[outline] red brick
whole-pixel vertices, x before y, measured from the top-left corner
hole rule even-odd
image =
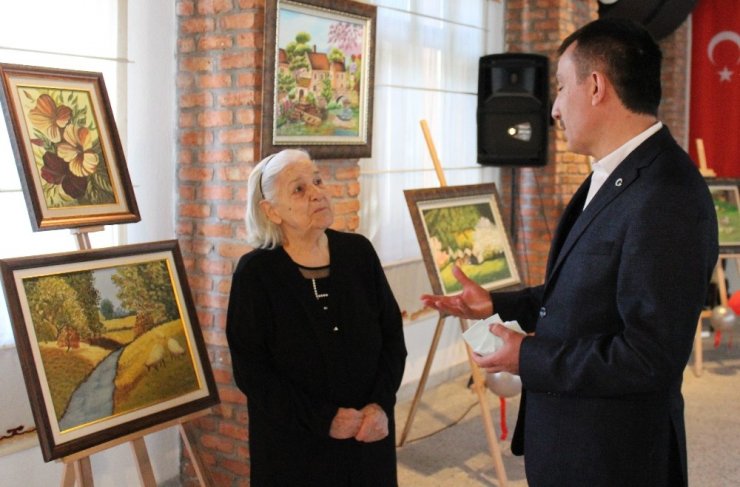
[[[230,294],[232,281],[229,279],[224,279],[218,283],[216,290],[221,293],[228,294],[229,292]],[[220,323],[215,323],[215,325],[220,327]],[[224,325],[225,323],[225,316],[224,318]]]
[[[262,47],[262,35],[256,32],[245,32],[239,33],[236,37],[236,46],[246,48],[251,48]]]
[[[203,164],[220,163],[228,163],[232,162],[232,151],[223,149],[221,150],[208,150],[199,152],[198,157],[198,162]]]
[[[180,35],[185,34],[202,33],[209,32],[214,30],[215,24],[214,20],[209,18],[194,18],[185,20],[180,23]]]
[[[186,167],[184,168],[179,168],[178,175],[181,180],[190,181],[208,181],[212,179],[213,175],[213,170],[206,168],[190,168]]]
[[[188,204],[179,204],[179,212],[180,216],[198,218],[202,218],[210,216],[210,205]]]
[[[192,222],[188,221],[179,221],[176,225],[176,235],[192,235],[194,226]]]
[[[244,218],[246,209],[245,209],[244,205],[237,205],[217,204],[217,218],[224,220],[243,220]]]
[[[223,50],[231,48],[233,44],[233,40],[230,36],[216,35],[208,35],[201,37],[198,41],[198,49],[202,51],[213,50]]]
[[[178,53],[182,54],[185,53],[192,53],[195,49],[195,40],[192,38],[181,38],[177,40],[178,48]]]
[[[194,291],[208,291],[212,290],[213,286],[213,279],[207,276],[199,275],[189,275],[188,280],[190,288]]]
[[[254,130],[250,128],[239,128],[241,129],[225,130],[218,133],[218,142],[225,144],[237,144],[253,142],[254,140]]]
[[[254,109],[241,109],[236,112],[236,123],[243,125],[251,125],[256,123],[256,117]]]
[[[231,77],[229,74],[219,73],[215,73],[211,74],[203,74],[198,77],[197,83],[199,88],[207,89],[212,88],[227,88],[231,86]]]
[[[198,227],[198,234],[207,237],[213,238],[217,238],[232,237],[232,229],[231,225],[227,224],[203,224]]]
[[[217,14],[229,11],[233,8],[232,0],[198,0],[197,10],[200,15],[208,15]]]
[[[213,313],[210,312],[203,309],[198,309],[197,312],[198,319],[201,329],[206,329],[212,326],[213,322]]]
[[[218,295],[207,293],[198,293],[196,296],[195,303],[197,307],[226,309],[228,302],[228,296]],[[227,346],[225,335],[221,333],[204,332],[204,338],[207,343],[218,345]]]
[[[206,185],[199,188],[198,193],[200,198],[206,200],[210,201],[215,200],[230,200],[232,195],[233,190],[230,186],[218,185]]]
[[[253,8],[258,6],[262,6],[264,5],[263,0],[239,0],[239,7],[243,9],[249,8]]]
[[[213,371],[214,378],[216,382],[226,384],[228,385],[233,384],[233,375],[230,370],[214,368]]]
[[[176,86],[180,89],[184,90],[189,89],[195,84],[194,80],[194,76],[190,73],[186,72],[179,72],[176,77]]]
[[[214,247],[214,245],[211,241],[207,240],[192,240],[192,252],[199,255],[205,255],[209,254]]]
[[[179,128],[191,128],[195,126],[196,117],[194,113],[189,113],[181,111],[179,115]]]
[[[224,438],[216,435],[206,434],[208,435],[202,435],[200,439],[202,445],[207,448],[217,450],[221,452],[228,453],[232,453],[235,449],[233,441]]]
[[[222,275],[230,275],[232,272],[232,265],[230,262],[220,259],[217,260],[213,259],[201,259],[198,263],[198,268],[203,272],[207,274]]]
[[[259,64],[255,51],[241,51],[237,52],[228,52],[221,55],[219,62],[221,69],[227,69],[248,68],[257,67]]]
[[[187,146],[199,146],[211,144],[213,141],[213,135],[211,132],[194,130],[180,132],[180,144]]]
[[[246,398],[242,392],[235,387],[223,386],[219,386],[219,396],[224,402],[236,404],[246,404]],[[223,423],[219,429],[221,433],[238,439],[243,438],[238,433],[234,434],[229,434],[223,430]],[[227,428],[228,431],[236,430],[239,429],[232,426],[234,428]]]
[[[213,104],[213,97],[211,93],[205,92],[196,92],[194,93],[188,93],[182,94],[179,98],[179,107],[181,108],[203,107],[210,106]]]
[[[220,463],[223,467],[230,471],[239,476],[246,476],[250,474],[249,466],[246,462],[227,459],[225,457]]]
[[[191,1],[179,1],[176,5],[176,14],[179,16],[192,16],[195,10],[194,7],[194,3]]]
[[[226,243],[219,243],[217,250],[218,254],[223,257],[229,257],[236,258],[240,257],[252,249],[249,245],[242,243],[228,242]]]
[[[360,169],[359,165],[354,164],[356,165],[344,167],[338,167],[335,171],[335,178],[338,180],[349,180],[347,179],[356,180],[360,177]]]
[[[229,110],[207,110],[197,116],[198,124],[202,127],[218,127],[231,125],[233,121],[233,112]]]
[[[255,162],[256,151],[256,147],[239,147],[236,152],[236,161],[242,163],[247,163],[251,165],[247,169],[250,173],[252,168],[251,164]]]
[[[182,58],[181,57],[180,66],[181,69],[187,71],[211,71],[213,68],[213,59],[209,57],[186,57]]]
[[[191,201],[195,199],[195,188],[192,186],[186,186],[180,185],[178,189],[178,193],[181,200]]]
[[[343,214],[356,212],[360,209],[359,201],[355,199],[356,200],[346,200],[338,202],[334,202],[333,205],[334,211],[336,215],[341,215]]]
[[[258,16],[254,13],[243,13],[227,15],[220,19],[220,24],[222,29],[228,29],[239,30],[252,28],[256,25],[259,25],[258,20]]]
[[[177,156],[177,160],[178,164],[185,165],[187,165],[192,164],[193,160],[193,154],[191,150],[180,150]]]

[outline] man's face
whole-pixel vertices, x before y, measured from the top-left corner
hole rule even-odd
[[[574,152],[587,155],[591,155],[589,138],[592,132],[590,118],[593,109],[592,99],[594,84],[590,75],[579,81],[573,53],[576,43],[573,43],[568,47],[559,60],[556,74],[557,94],[552,110],[552,117],[558,121],[565,134],[568,150]]]

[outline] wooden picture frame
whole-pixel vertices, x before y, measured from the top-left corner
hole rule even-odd
[[[102,74],[98,73],[6,64],[0,64],[0,97],[33,231],[138,222],[140,216]]]
[[[73,454],[138,431],[211,407],[220,401],[185,274],[181,253],[176,240],[67,253],[0,260],[0,268],[18,353],[44,459],[48,461]]]
[[[369,157],[371,153],[376,19],[376,6],[348,0],[279,0],[265,4],[263,102],[261,145],[262,157],[286,148],[302,148],[308,151],[312,158],[324,159]]]
[[[715,209],[717,213],[720,253],[725,254],[729,253],[734,254],[740,252],[740,180],[734,179],[708,179],[707,183],[714,202]]]
[[[519,285],[521,281],[507,231],[504,225],[495,183],[403,190],[433,292],[438,295],[451,295],[461,291],[461,287],[451,272],[453,264],[458,264],[469,277],[489,291]]]

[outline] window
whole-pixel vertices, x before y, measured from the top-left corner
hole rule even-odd
[[[116,119],[124,119],[117,101],[119,97],[119,77],[125,81],[125,60],[119,58],[119,8],[125,8],[126,3],[115,0],[68,0],[61,2],[54,0],[29,0],[22,2],[5,2],[0,20],[0,62],[86,71],[102,72]],[[4,238],[0,239],[0,257],[4,258],[76,250],[76,240],[69,230],[32,232],[4,118],[0,116],[0,206],[2,210]],[[121,239],[115,227],[107,226],[103,231],[90,233],[92,247],[105,247],[118,244]],[[3,295],[0,299],[0,347],[13,345],[13,337]],[[118,123],[119,132],[124,128]]]
[[[476,118],[479,56],[503,50],[503,3],[493,0],[471,0],[463,2],[452,0],[421,1],[407,0],[377,0],[376,57],[373,126],[373,156],[361,161],[361,198],[360,232],[370,238],[384,263],[391,284],[402,308],[410,312],[419,307],[419,294],[430,289],[403,194],[404,189],[440,186],[420,126],[420,120],[427,120],[448,186],[496,181],[498,170],[476,164]]]

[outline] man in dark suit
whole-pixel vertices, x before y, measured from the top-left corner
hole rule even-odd
[[[684,150],[680,148],[656,116],[660,99],[660,48],[643,28],[625,20],[601,19],[582,27],[562,42],[557,71],[557,96],[551,113],[564,130],[571,151],[594,157],[593,171],[566,207],[553,240],[544,285],[511,292],[489,293],[455,269],[464,291],[457,296],[422,296],[424,303],[450,315],[481,319],[497,311],[504,320],[517,320],[528,335],[522,335],[496,325],[490,331],[503,339],[505,345],[495,353],[474,358],[488,372],[506,371],[520,375],[524,389],[511,451],[524,455],[529,486],[573,486],[668,487],[687,485],[686,446],[681,384],[710,277],[718,256],[716,215],[706,184]]]

